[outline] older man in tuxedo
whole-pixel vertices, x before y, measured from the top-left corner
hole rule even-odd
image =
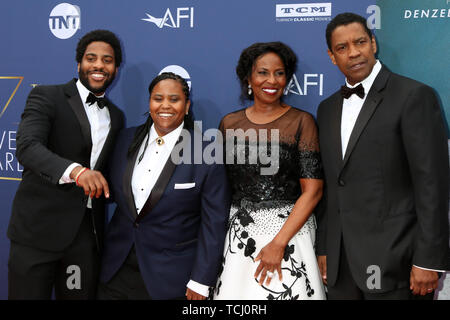
[[[438,273],[447,270],[449,261],[448,204],[448,177],[449,173],[446,131],[436,95],[430,87],[391,72],[375,58],[377,46],[364,18],[351,13],[337,15],[328,25],[326,34],[330,59],[346,77],[346,86],[322,102],[319,107],[317,116],[319,129],[320,147],[326,180],[325,200],[319,224],[317,251],[323,279],[328,285],[328,298],[333,299],[409,299],[420,295],[431,299],[438,283]]]
[[[109,196],[108,185],[101,172],[113,146],[116,134],[123,126],[123,113],[110,101],[104,97],[105,91],[114,79],[122,60],[121,46],[117,37],[108,30],[96,30],[86,34],[79,42],[76,51],[79,79],[74,79],[65,84],[49,86],[37,86],[29,94],[17,134],[17,158],[24,168],[22,179],[14,199],[8,233],[11,242],[9,264],[9,299],[50,299],[54,288],[56,299],[86,299],[95,298],[99,268],[99,253],[104,222],[104,198]]]

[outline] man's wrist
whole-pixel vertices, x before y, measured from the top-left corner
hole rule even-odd
[[[75,182],[77,186],[80,186],[78,182],[80,176],[89,169],[85,167],[84,167],[80,170],[79,170],[75,178]]]
[[[70,175],[69,175],[71,179],[76,180],[77,176],[79,173],[84,167],[80,165],[76,166],[71,172]]]
[[[82,165],[79,164],[74,162],[68,166],[61,177],[59,181],[59,184],[73,183],[75,181],[71,175],[72,171],[77,167]]]

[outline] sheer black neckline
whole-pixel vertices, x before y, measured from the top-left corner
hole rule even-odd
[[[243,109],[245,118],[247,121],[254,125],[258,125],[262,126],[266,125],[271,124],[277,121],[283,117],[293,109],[290,105],[289,107],[288,105],[289,109],[275,119],[271,121],[264,123],[257,123],[251,120],[250,119],[247,115],[247,110],[248,108]]]

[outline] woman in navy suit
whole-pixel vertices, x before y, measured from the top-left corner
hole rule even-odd
[[[230,198],[224,164],[193,164],[194,152],[194,126],[189,114],[189,87],[184,79],[174,73],[162,73],[153,80],[149,87],[150,99],[149,105],[150,115],[144,125],[123,130],[120,134],[109,167],[109,181],[113,198],[118,206],[107,228],[98,299],[205,299],[209,293],[209,287],[215,284],[219,268],[230,204]]]

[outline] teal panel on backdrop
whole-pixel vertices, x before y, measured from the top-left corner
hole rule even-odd
[[[449,139],[450,133],[448,129],[450,125],[450,65],[449,61],[450,53],[450,0],[395,0],[378,0],[377,4],[381,10],[381,28],[376,33],[379,46],[379,59],[393,71],[422,82],[434,88],[440,97],[442,107],[446,118]]]

